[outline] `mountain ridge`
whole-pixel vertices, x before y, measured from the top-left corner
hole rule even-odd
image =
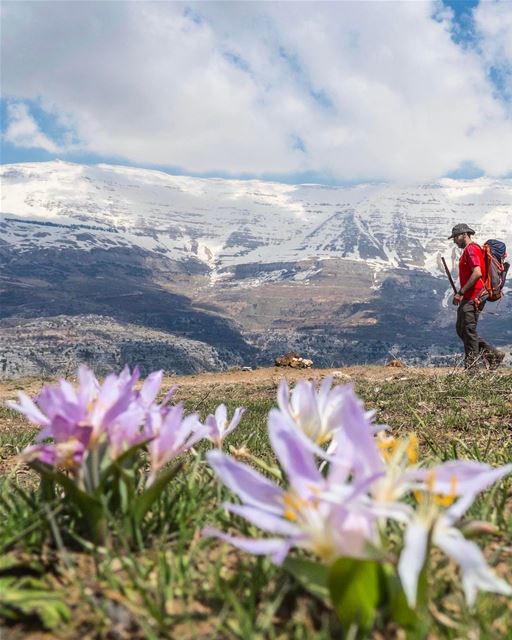
[[[39,220],[70,225],[93,221],[107,233],[114,229],[119,236],[114,243],[162,252],[177,260],[193,256],[215,271],[246,262],[262,262],[337,257],[375,261],[385,266],[425,268],[435,275],[440,275],[435,253],[447,248],[445,241],[452,223],[463,219],[486,234],[497,235],[512,243],[509,221],[512,207],[512,181],[483,178],[461,181],[446,178],[434,184],[406,187],[366,184],[349,187],[314,185],[290,185],[254,180],[245,181],[175,176],[161,172],[108,165],[83,165],[53,161],[46,163],[4,165],[1,174],[3,185],[2,208],[12,222],[30,217],[35,224]],[[81,242],[81,249],[87,249],[87,242]]]
[[[81,165],[56,162],[2,165],[2,210],[0,250],[2,261],[2,318],[21,325],[51,317],[102,317],[174,336],[204,343],[203,353],[218,353],[217,365],[264,364],[287,347],[303,351],[323,367],[343,362],[384,361],[391,351],[418,363],[437,355],[441,360],[461,349],[451,327],[454,312],[449,303],[449,287],[439,259],[443,252],[455,270],[458,250],[447,238],[454,222],[466,221],[480,232],[480,240],[498,236],[512,246],[512,181],[483,178],[467,181],[444,179],[435,184],[400,187],[382,184],[339,187],[174,176],[156,171],[107,165]],[[490,310],[482,326],[499,345],[512,345],[512,307],[506,299],[497,312]],[[32,324],[26,338],[31,345],[37,332]],[[148,358],[154,363],[154,350]]]

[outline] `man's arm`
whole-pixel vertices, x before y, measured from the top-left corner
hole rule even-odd
[[[482,272],[480,266],[476,266],[473,270],[470,277],[463,287],[459,291],[458,293],[454,295],[453,304],[459,304],[463,297],[466,292],[471,289],[482,276]]]

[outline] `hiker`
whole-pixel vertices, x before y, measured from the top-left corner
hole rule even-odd
[[[485,301],[481,302],[477,300],[479,294],[484,287],[485,267],[484,255],[480,246],[470,238],[476,233],[465,222],[454,226],[450,237],[459,248],[463,250],[459,263],[459,272],[460,290],[454,294],[452,302],[458,306],[456,328],[459,338],[463,341],[465,353],[465,369],[477,368],[479,359],[483,360],[489,368],[494,369],[500,365],[506,355],[483,340],[477,333],[477,325],[480,313],[485,305]]]

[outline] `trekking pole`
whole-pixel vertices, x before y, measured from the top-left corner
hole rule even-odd
[[[453,290],[456,295],[457,293],[457,289],[454,282],[453,278],[444,258],[445,257],[441,257],[442,262],[448,278]]]

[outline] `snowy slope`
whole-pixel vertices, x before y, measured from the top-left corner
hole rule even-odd
[[[213,282],[221,270],[238,264],[287,262],[316,258],[342,257],[366,261],[377,269],[392,267],[423,269],[440,276],[439,254],[452,255],[453,245],[446,239],[453,224],[462,221],[474,226],[481,242],[489,237],[500,237],[512,247],[512,180],[495,180],[484,178],[467,181],[445,179],[433,184],[403,187],[382,184],[347,187],[329,187],[317,185],[289,185],[251,180],[202,179],[170,175],[156,171],[106,165],[87,166],[58,162],[4,165],[1,170],[2,240],[22,251],[38,247],[90,249],[94,247],[138,247],[179,260],[195,258],[209,265]]]

